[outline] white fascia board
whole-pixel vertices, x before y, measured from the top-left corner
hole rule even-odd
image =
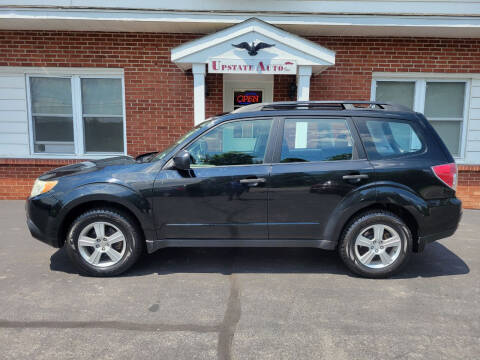
[[[372,72],[372,79],[376,80],[399,79],[416,79],[423,78],[427,79],[431,78],[436,79],[436,78],[447,79],[480,79],[480,73],[444,73],[410,72]]]
[[[236,0],[166,0],[162,1],[154,0],[98,0],[0,0],[0,6],[82,8],[105,9],[169,10],[175,11],[236,12],[248,12],[252,14],[263,12],[306,13],[337,14],[381,14],[404,15],[480,15],[480,0],[458,0],[454,1],[444,0],[413,0],[393,1],[385,0],[355,1],[349,0],[321,1],[299,0],[267,0],[263,1],[253,0],[244,0],[240,2]]]
[[[8,74],[12,73],[19,74],[51,75],[96,75],[117,76],[121,76],[125,73],[123,68],[86,68],[64,67],[26,67],[4,66],[0,66],[0,75]]]
[[[220,31],[186,43],[172,49],[171,54],[171,60],[178,63],[191,62],[187,57],[200,52],[206,49],[210,50],[216,46],[249,33],[257,33],[288,47],[304,53],[311,57],[318,59],[317,65],[335,65],[335,52],[298,36],[275,27],[256,18],[252,18],[244,22]],[[213,49],[209,55],[215,57]]]
[[[156,11],[85,9],[74,9],[12,8],[0,6],[0,29],[6,28],[2,25],[2,19],[9,22],[14,21],[25,24],[27,29],[29,20],[45,21],[52,20],[113,22],[126,22],[141,23],[152,23],[211,24],[216,24],[221,27],[240,23],[252,17],[249,13],[210,13],[188,12]],[[373,27],[377,26],[388,27],[419,27],[466,28],[480,28],[480,16],[443,16],[412,16],[364,15],[336,15],[314,14],[283,14],[266,13],[254,15],[259,19],[267,23],[280,26],[285,25],[314,26],[350,26]],[[171,32],[176,32],[175,28]]]

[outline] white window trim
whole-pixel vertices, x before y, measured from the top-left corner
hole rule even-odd
[[[459,155],[453,157],[457,163],[462,163],[465,161],[469,118],[469,107],[472,75],[430,73],[426,74],[412,73],[374,73],[372,77],[371,88],[371,101],[375,101],[376,97],[376,81],[383,81],[410,82],[415,82],[414,103],[414,111],[422,113],[424,112],[426,92],[426,82],[465,82],[465,87],[463,117],[459,150]],[[433,119],[433,121],[447,120],[461,121],[456,119],[446,119]]]
[[[69,69],[43,68],[22,68],[25,75],[25,84],[27,104],[30,158],[35,159],[99,159],[127,154],[126,122],[125,86],[124,83],[123,69],[96,69],[74,68]],[[34,140],[33,121],[31,109],[30,77],[60,77],[72,79],[71,85],[72,95],[72,111],[74,131],[74,145],[75,153],[35,153],[34,148]],[[123,132],[123,152],[84,152],[83,120],[81,94],[81,78],[115,78],[121,80],[122,92]]]

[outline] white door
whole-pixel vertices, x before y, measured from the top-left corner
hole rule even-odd
[[[224,112],[228,112],[245,105],[262,102],[273,102],[273,75],[257,75],[235,74],[223,74],[223,108]]]

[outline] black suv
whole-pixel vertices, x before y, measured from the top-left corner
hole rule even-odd
[[[55,247],[65,246],[73,262],[86,273],[98,276],[110,276],[122,273],[136,262],[145,248],[149,253],[165,247],[311,247],[338,251],[345,264],[355,273],[368,277],[387,277],[404,266],[412,252],[421,252],[427,243],[452,235],[457,228],[461,215],[461,202],[455,196],[457,170],[453,158],[440,138],[424,116],[397,105],[367,102],[286,102],[246,106],[228,114],[212,118],[196,127],[163,152],[143,154],[135,159],[125,156],[65,166],[42,175],[35,183],[27,203],[28,226],[33,236]]]

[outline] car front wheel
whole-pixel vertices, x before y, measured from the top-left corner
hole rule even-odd
[[[72,223],[66,242],[67,253],[76,265],[83,271],[92,276],[114,276],[122,273],[132,266],[138,259],[142,251],[142,239],[139,229],[135,222],[131,217],[124,213],[113,209],[95,209],[86,212],[81,215]]]
[[[339,247],[339,252],[342,259],[349,269],[358,274],[365,277],[376,278],[383,278],[388,277],[399,271],[407,262],[410,256],[412,247],[412,238],[410,230],[403,220],[394,214],[386,211],[379,210],[362,214],[351,221],[344,231]]]

